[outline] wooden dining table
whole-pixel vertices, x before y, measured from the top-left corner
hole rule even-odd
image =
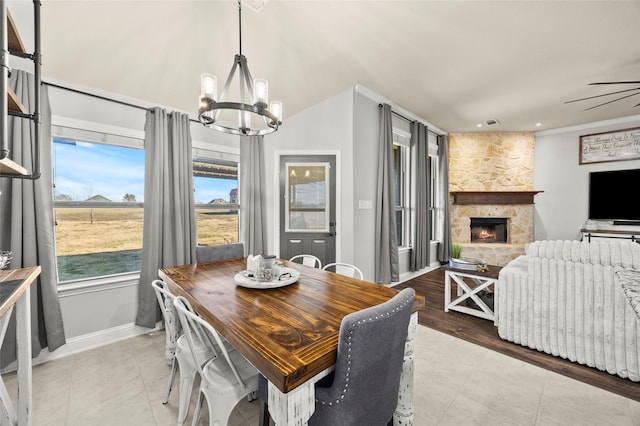
[[[234,277],[246,269],[247,257],[164,268],[159,270],[159,276],[174,294],[185,297],[199,314],[204,318],[263,374],[269,381],[269,412],[276,425],[305,425],[313,413],[315,405],[314,383],[332,371],[336,358],[340,325],[344,315],[383,303],[399,292],[392,288],[283,260],[283,267],[295,269],[300,275],[296,282],[282,287],[266,289],[244,287],[236,284]],[[413,351],[417,322],[417,311],[425,306],[424,297],[416,296],[408,332],[398,404],[393,422],[408,425],[413,423]]]

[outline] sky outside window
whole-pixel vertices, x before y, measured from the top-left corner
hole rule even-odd
[[[74,201],[84,201],[96,195],[102,196],[113,202],[123,202],[125,194],[133,194],[136,202],[144,202],[144,150],[119,146],[54,138],[53,146],[55,193],[58,200],[61,196]],[[204,204],[216,199],[222,199],[229,202],[229,195],[232,189],[237,188],[237,180],[210,178],[194,177],[195,199],[196,204]]]

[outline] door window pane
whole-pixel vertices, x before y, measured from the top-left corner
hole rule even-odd
[[[320,164],[288,163],[286,167],[287,181],[287,194],[286,231],[292,231],[329,232],[329,217],[328,192],[329,184],[328,163]]]

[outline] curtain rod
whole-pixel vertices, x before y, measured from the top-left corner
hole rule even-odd
[[[411,123],[419,120],[412,120],[397,112],[392,109],[392,114],[393,114],[402,119],[403,119],[408,122]],[[430,133],[436,136],[443,136],[442,134],[435,132],[432,130],[427,126],[426,125],[428,133]],[[379,102],[378,107],[382,109],[383,104]]]
[[[149,108],[139,105],[104,96],[88,92],[73,88],[68,87],[53,83],[42,81],[42,84],[50,86],[56,88],[91,97],[115,103],[133,108],[138,109],[144,110],[152,113],[154,112],[153,108]],[[199,121],[191,118],[189,118],[189,121],[197,123],[201,123]]]

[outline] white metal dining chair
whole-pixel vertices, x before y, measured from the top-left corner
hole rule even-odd
[[[182,425],[187,416],[194,382],[197,371],[187,339],[183,333],[174,303],[175,295],[169,290],[164,282],[160,280],[154,280],[152,284],[160,305],[167,333],[167,339],[169,343],[166,350],[170,352],[173,347],[172,367],[166,390],[161,401],[163,404],[167,404],[178,368],[180,372],[179,405],[178,412],[178,425]],[[194,347],[197,352],[201,353],[203,357],[209,358],[215,355],[209,345],[199,339],[194,341]]]
[[[210,324],[198,315],[185,297],[179,296],[173,300],[189,346],[193,348],[201,338],[210,344],[213,350],[221,354],[209,359],[200,352],[192,349],[193,361],[201,378],[199,395],[194,414],[193,426],[199,423],[202,404],[206,400],[208,409],[210,426],[227,425],[232,410],[240,400],[258,392],[258,370],[243,356],[232,347],[225,345],[225,341]]]
[[[339,274],[358,279],[363,280],[364,276],[362,272],[359,268],[354,265],[346,263],[340,262],[336,262],[334,263],[330,263],[324,266],[322,269],[338,273]]]
[[[299,254],[301,255],[296,255],[290,258],[289,261],[292,262],[300,263],[306,266],[317,268],[322,268],[322,264],[319,258],[313,255],[303,254]]]

